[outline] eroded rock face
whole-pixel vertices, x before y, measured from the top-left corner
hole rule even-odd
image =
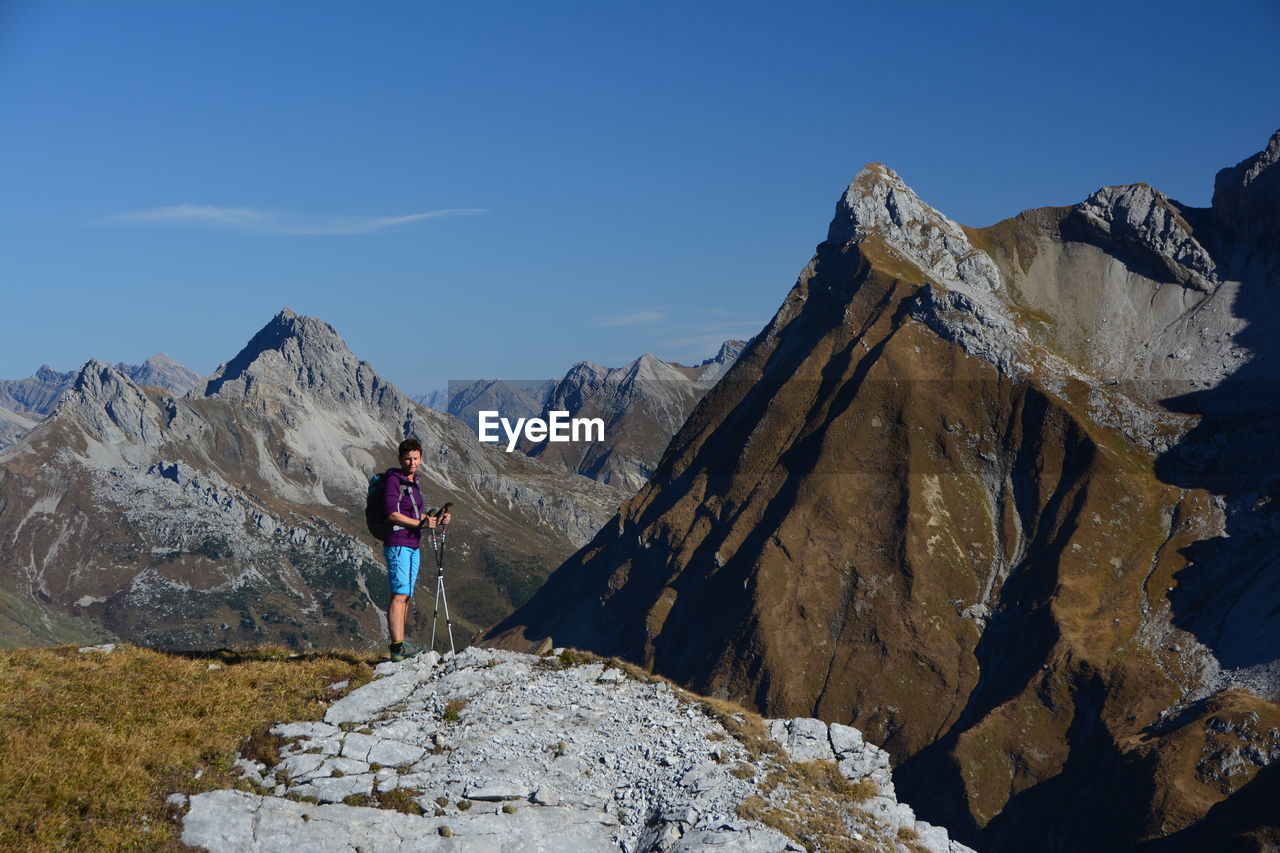
[[[1280,631],[1265,614],[1280,606],[1272,496],[1280,486],[1274,455],[1277,363],[1267,330],[1280,323],[1273,294],[1280,266],[1208,211],[1186,208],[1144,185],[1103,189],[1076,208],[1034,210],[986,229],[961,228],[926,206],[890,171],[875,164],[860,173],[841,200],[828,236],[773,319],[677,434],[650,483],[520,611],[491,631],[488,642],[516,649],[545,638],[632,659],[699,691],[752,703],[771,717],[809,716],[856,726],[893,757],[898,788],[916,807],[983,849],[1124,849],[1145,840],[1176,837],[1268,776],[1240,750],[1224,752],[1232,794],[1160,757],[1213,746],[1210,706],[1245,714],[1248,690],[1269,708],[1280,693]],[[1265,187],[1276,172],[1265,156],[1248,167],[1247,187]]]
[[[736,730],[731,733],[702,700],[659,682],[636,681],[604,663],[567,655],[542,657],[474,649],[441,662],[436,654],[378,668],[382,676],[332,705],[323,722],[282,724],[272,731],[288,740],[279,765],[269,768],[241,758],[239,767],[260,792],[220,791],[192,796],[184,822],[183,842],[212,851],[269,850],[412,850],[699,851],[715,847],[749,853],[779,853],[806,849],[797,840],[744,815],[745,808],[772,821],[770,809],[829,807],[841,843],[857,840],[874,849],[898,849],[906,837],[931,853],[965,853],[942,828],[923,823],[893,795],[887,756],[851,729],[808,719],[750,722],[744,714],[725,718]],[[858,798],[777,781],[796,762],[819,762],[849,782],[862,783]]]

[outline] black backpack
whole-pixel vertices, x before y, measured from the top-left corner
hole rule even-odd
[[[383,497],[386,475],[384,471],[375,475],[370,479],[368,487],[365,512],[366,525],[370,533],[379,541],[385,541],[392,531],[393,526],[386,516]]]
[[[387,473],[383,472],[375,475],[370,479],[366,498],[365,517],[368,530],[378,541],[385,542],[386,538],[390,535],[395,527],[388,519],[385,511],[384,498],[385,484]],[[411,491],[409,487],[402,485],[402,494],[407,491]],[[417,502],[413,500],[415,512],[420,512],[417,506]]]

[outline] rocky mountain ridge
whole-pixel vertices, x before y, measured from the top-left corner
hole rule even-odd
[[[540,381],[481,380],[451,384],[444,408],[469,425],[477,425],[479,410],[496,411],[513,422],[518,418],[546,417],[550,411],[566,411],[570,417],[599,418],[605,423],[605,442],[579,443],[566,446],[524,441],[517,445],[523,453],[612,486],[628,496],[643,486],[666,446],[701,396],[730,369],[746,343],[730,339],[722,344],[716,355],[692,366],[661,360],[648,353],[620,368],[608,368],[585,361],[574,364],[561,379]]]
[[[1276,212],[1278,133],[1262,153],[1218,174],[1213,210],[1192,209],[1143,184],[1104,188],[1073,208],[1038,208],[984,229],[961,227],[927,205],[883,164],[866,166],[841,198],[827,236],[775,316],[677,433],[649,483],[519,611],[494,629],[486,642],[517,649],[546,639],[632,660],[701,693],[744,701],[771,716],[809,715],[858,727],[893,756],[897,785],[921,813],[980,849],[1186,849],[1211,826],[1232,828],[1215,842],[1256,850],[1279,839],[1252,805],[1276,790],[1271,756],[1280,734],[1280,638],[1273,496],[1280,474],[1273,463],[1276,359],[1265,330],[1275,327],[1280,264],[1264,226]],[[1242,726],[1252,732],[1248,741],[1220,737]]]

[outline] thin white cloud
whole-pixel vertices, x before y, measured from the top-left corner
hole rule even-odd
[[[596,318],[597,325],[603,327],[631,326],[659,322],[667,319],[667,315],[661,312],[649,310],[644,310],[626,314],[605,316]]]
[[[200,227],[227,228],[253,232],[304,235],[356,235],[385,231],[434,219],[488,212],[483,209],[447,209],[390,217],[346,216],[315,216],[247,208],[234,208],[184,203],[147,210],[115,214],[102,222],[108,225],[154,224],[180,224]]]

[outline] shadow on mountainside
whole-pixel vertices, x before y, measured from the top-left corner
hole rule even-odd
[[[1215,388],[1177,394],[1162,401],[1171,410],[1201,417],[1197,425],[1155,462],[1159,479],[1184,489],[1202,489],[1217,497],[1225,510],[1224,534],[1199,541],[1181,550],[1188,563],[1175,577],[1176,585],[1168,594],[1174,625],[1195,635],[1227,670],[1269,665],[1280,659],[1280,452],[1280,339],[1274,334],[1280,319],[1280,262],[1260,252],[1237,244],[1218,254],[1223,278],[1242,281],[1232,312],[1248,324],[1237,334],[1235,343],[1251,351],[1252,359]]]

